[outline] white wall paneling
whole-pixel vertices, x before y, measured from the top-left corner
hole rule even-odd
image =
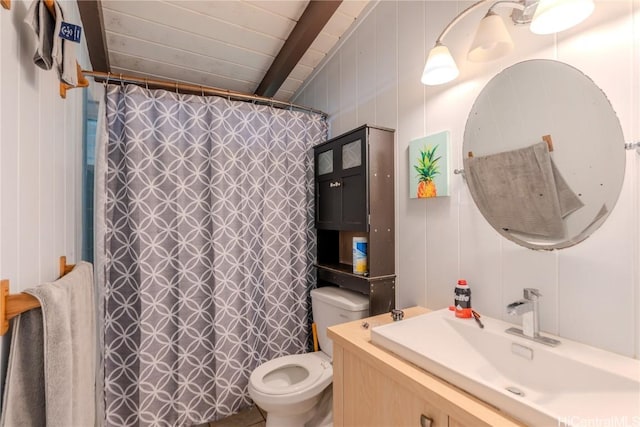
[[[357,52],[358,48],[357,37],[351,37],[346,40],[341,49],[343,53],[340,63],[340,78],[342,83],[340,93],[340,107],[341,119],[339,124],[334,130],[332,127],[332,132],[335,130],[336,134],[340,134],[356,127],[358,122],[356,106],[356,102],[358,91]]]
[[[519,247],[499,236],[480,215],[460,175],[451,175],[451,196],[434,200],[410,200],[408,196],[408,144],[410,140],[444,130],[451,131],[453,168],[462,168],[462,141],[466,119],[475,99],[487,82],[504,68],[526,59],[553,59],[568,63],[583,71],[606,93],[618,115],[627,141],[640,141],[640,0],[596,1],[596,10],[590,18],[579,26],[559,35],[535,36],[525,27],[509,27],[517,49],[495,62],[474,64],[466,61],[465,56],[479,20],[485,11],[479,10],[464,18],[445,39],[462,72],[458,80],[439,87],[424,87],[419,81],[428,51],[441,31],[456,14],[471,3],[459,1],[380,1],[329,60],[297,95],[305,104],[328,111],[332,137],[366,122],[396,129],[396,173],[398,306],[424,305],[435,310],[452,304],[453,288],[458,278],[467,278],[472,288],[474,306],[482,313],[516,323],[518,319],[508,317],[505,304],[521,297],[523,287],[539,287],[544,295],[541,302],[542,330],[640,359],[640,156],[634,151],[627,151],[624,186],[617,205],[604,225],[585,241],[573,247],[553,252],[538,252]]]
[[[421,74],[424,57],[425,2],[410,2],[397,5],[397,53],[386,60],[397,60],[397,123],[391,127],[396,129],[397,153],[396,182],[407,183],[411,172],[408,168],[408,142],[417,136],[423,135],[425,129],[424,116],[424,86],[413,77]],[[427,233],[425,222],[420,220],[426,215],[426,205],[409,198],[407,186],[398,186],[396,190],[399,216],[397,223],[397,244],[398,258],[397,271],[406,271],[407,277],[413,277],[418,281],[412,286],[401,291],[397,285],[399,305],[404,306],[411,301],[425,301],[425,280],[428,270],[428,265],[425,261],[425,256]]]
[[[632,13],[634,25],[633,32],[633,47],[632,76],[637,77],[640,73],[640,0],[634,0],[632,6]],[[627,141],[640,141],[640,120],[636,119],[640,116],[640,79],[632,78],[632,93],[631,116],[637,118],[631,122],[633,127],[630,137]],[[640,357],[640,325],[640,306],[640,261],[635,262],[634,281],[637,285],[634,288],[636,302],[634,323],[636,326],[636,344],[635,351],[636,357]],[[639,155],[630,155],[635,160],[636,180],[631,182],[632,188],[632,195],[634,198],[634,204],[633,211],[640,215],[640,150],[637,150]],[[635,221],[635,243],[633,259],[640,260],[640,223],[636,214]]]

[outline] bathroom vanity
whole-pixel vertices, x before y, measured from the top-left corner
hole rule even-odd
[[[370,329],[375,326],[392,322],[391,316],[387,313],[365,319],[333,326],[328,329],[328,335],[333,341],[333,372],[334,426],[426,426],[434,427],[445,426],[453,427],[472,426],[522,426],[523,424],[456,387],[370,343]],[[405,309],[405,318],[427,313],[427,309],[419,307]],[[363,322],[367,322],[368,328],[363,327]]]

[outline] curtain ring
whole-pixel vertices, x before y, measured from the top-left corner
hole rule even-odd
[[[119,75],[120,83],[121,87],[124,88],[124,82],[121,72]]]
[[[201,84],[200,89],[201,87],[201,94],[203,98],[205,96],[204,92],[204,88]]]
[[[148,91],[149,89],[148,82],[148,78],[145,78],[145,87]]]
[[[293,103],[291,102],[289,102],[289,111],[293,111]]]
[[[109,73],[108,71],[107,76],[105,83],[104,81],[105,87],[109,84],[110,76],[110,72]]]
[[[178,89],[178,83],[176,80],[175,84],[175,88],[176,94],[179,94]]]

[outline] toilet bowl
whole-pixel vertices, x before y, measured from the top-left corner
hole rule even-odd
[[[332,347],[331,342],[326,336],[326,328],[332,325],[362,318],[368,316],[368,298],[361,294],[335,287],[322,287],[311,291],[313,317],[318,327],[318,337],[321,351],[303,354],[279,357],[264,363],[253,371],[249,380],[249,394],[255,404],[267,412],[266,427],[332,427],[331,398],[332,394],[331,386],[333,372],[331,362]]]
[[[302,426],[316,414],[313,409],[318,403],[324,390],[331,385],[333,371],[329,357],[321,352],[314,352],[305,354],[280,357],[265,363],[256,368],[251,375],[249,385],[249,394],[258,406],[267,412],[267,426],[298,427]]]

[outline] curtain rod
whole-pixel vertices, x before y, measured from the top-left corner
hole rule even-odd
[[[96,71],[86,70],[82,70],[83,74],[104,82],[113,81],[131,83],[165,89],[173,89],[177,91],[215,95],[247,101],[257,101],[281,108],[289,108],[316,113],[322,115],[325,119],[329,115],[323,111],[300,105],[265,97],[229,90],[212,87],[165,80],[153,79]]]

